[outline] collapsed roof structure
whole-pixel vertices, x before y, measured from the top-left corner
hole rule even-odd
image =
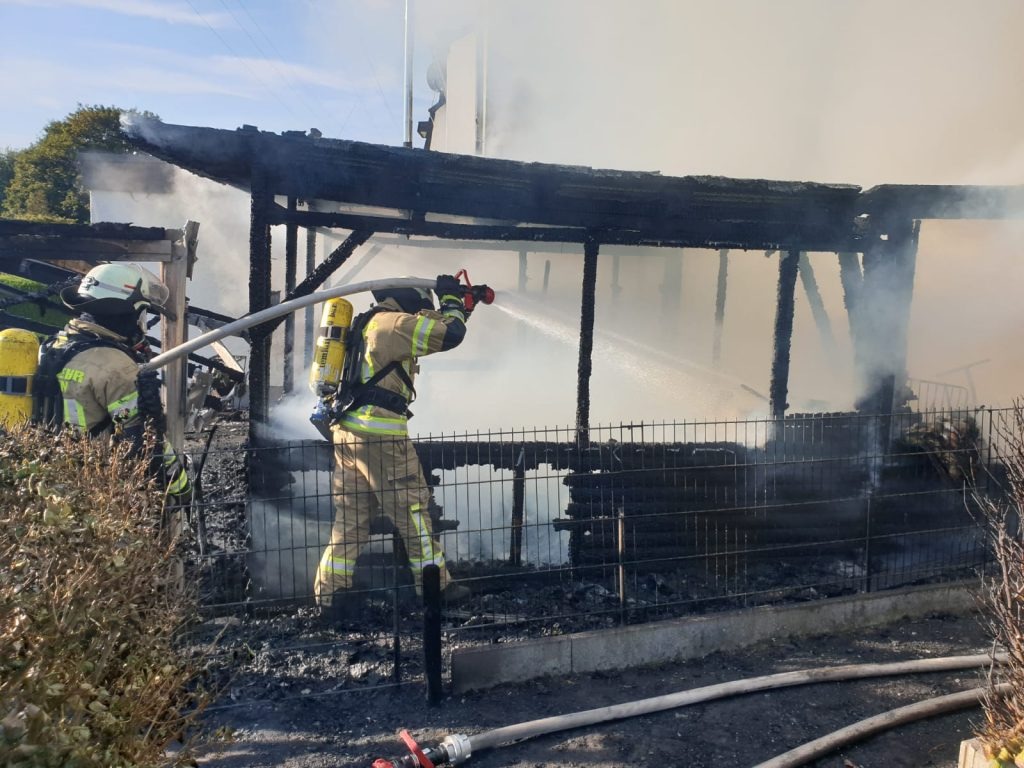
[[[837,252],[850,324],[866,392],[865,407],[888,411],[905,374],[907,324],[912,293],[919,223],[925,219],[992,219],[1024,216],[1024,187],[883,185],[866,190],[850,185],[702,177],[668,177],[657,173],[616,171],[458,155],[324,138],[316,131],[273,134],[248,126],[232,130],[174,125],[134,115],[123,128],[129,140],[141,150],[201,176],[248,191],[251,195],[249,309],[254,312],[271,305],[270,226],[286,226],[285,299],[309,294],[375,233],[391,233],[411,238],[584,244],[576,425],[578,437],[585,441],[589,428],[589,392],[598,255],[602,244],[778,251],[780,259],[769,400],[773,418],[785,416],[797,265],[801,251]],[[250,362],[250,419],[262,423],[268,416],[271,326],[254,329]],[[315,269],[309,250],[306,279],[297,284],[297,227],[348,229],[349,237]],[[286,326],[286,369],[293,343]],[[867,348],[885,350],[883,355],[860,355]]]

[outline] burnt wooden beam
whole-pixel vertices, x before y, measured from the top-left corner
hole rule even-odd
[[[782,419],[788,406],[787,399],[794,312],[795,306],[795,289],[799,259],[799,251],[784,251],[779,254],[779,269],[770,388],[769,395],[771,416],[775,419]]]
[[[812,265],[806,252],[800,252],[798,267],[799,276],[818,331],[823,353],[830,366],[838,364],[838,358],[835,340],[829,316],[824,304]]]
[[[305,309],[304,318],[304,366],[307,370],[312,364],[314,349],[314,339],[315,329],[314,310],[311,305]],[[315,268],[315,258],[317,238],[316,228],[308,228],[306,231],[305,274],[307,278],[312,274]]]
[[[284,325],[283,360],[283,374],[282,389],[285,394],[291,393],[294,388],[294,355],[295,333],[295,316],[293,312],[285,316]],[[297,246],[298,228],[294,222],[290,222],[286,225],[285,240],[285,296],[290,295],[296,287],[297,273]],[[297,208],[297,200],[293,197],[289,197],[287,204],[289,212],[294,212]]]
[[[581,299],[581,324],[579,348],[576,429],[577,444],[582,447],[589,445],[590,418],[590,381],[592,370],[593,336],[595,317],[597,262],[599,243],[595,240],[587,240],[584,246],[584,256]]]
[[[268,187],[255,177],[251,195],[249,294],[249,312],[253,313],[271,306],[271,232],[267,212],[273,198]],[[272,329],[264,325],[249,329],[251,341],[249,367],[249,415],[251,424],[266,422],[269,414],[269,391],[271,336]]]
[[[855,356],[859,356],[861,314],[861,295],[863,287],[863,276],[858,253],[841,252],[837,254],[839,266],[841,283],[843,290],[843,300],[847,313],[850,333],[854,348]]]
[[[46,336],[54,334],[59,328],[59,327],[46,324],[42,322],[21,317],[10,313],[4,310],[0,310],[0,329],[9,328],[14,328],[26,330]]]
[[[760,250],[786,248],[809,250],[859,250],[859,235],[842,228],[831,230],[806,230],[787,222],[726,221],[716,222],[684,218],[667,221],[640,220],[630,229],[541,226],[511,222],[481,224],[440,221],[415,217],[386,216],[345,212],[318,212],[298,211],[293,215],[281,206],[274,206],[271,222],[279,225],[293,220],[301,226],[371,231],[412,237],[419,236],[455,240],[477,240],[501,242],[518,242],[583,243],[588,239],[596,239],[604,245],[643,245],[661,247],[727,248]]]
[[[318,288],[339,268],[343,265],[357,248],[368,240],[374,233],[370,231],[357,231],[351,233],[321,264],[289,293],[281,301],[286,301],[311,294]],[[266,333],[272,332],[285,318],[280,317],[259,325]]]
[[[251,186],[254,166],[260,165],[274,194],[410,212],[412,220],[429,214],[528,223],[549,227],[621,233],[654,231],[654,240],[685,223],[705,241],[736,248],[792,247],[821,248],[811,240],[844,241],[852,235],[860,190],[857,186],[699,176],[674,177],[648,172],[619,171],[430,152],[301,135],[278,135],[250,129],[236,131],[165,124],[157,120],[140,119],[126,129],[129,140],[140,148],[201,175],[239,187]],[[746,225],[783,233],[783,238],[759,236],[749,243],[728,235]],[[670,244],[684,244],[676,237]],[[830,250],[854,250],[840,246]]]
[[[15,219],[0,219],[0,237],[18,236],[53,237],[87,239],[91,238],[120,240],[145,241],[173,240],[180,235],[177,231],[158,227],[141,227],[128,224],[102,222],[93,224],[49,223],[24,221]]]
[[[716,287],[716,297],[714,321],[714,331],[712,349],[712,361],[716,366],[720,363],[721,347],[724,325],[724,318],[727,290],[729,254],[728,249],[720,249],[718,256],[719,262]]]
[[[95,237],[20,235],[0,235],[0,262],[6,263],[27,258],[51,261],[82,261],[90,263],[105,261],[124,261],[128,260],[158,262],[171,261],[173,246],[173,240],[121,240]]]

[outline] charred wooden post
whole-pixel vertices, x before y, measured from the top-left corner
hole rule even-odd
[[[861,297],[863,289],[863,277],[858,253],[842,252],[837,254],[840,271],[840,278],[843,291],[843,299],[846,310],[855,357],[858,365],[861,355],[860,349],[861,341]]]
[[[875,233],[870,246],[864,250],[863,311],[861,315],[863,335],[861,369],[864,397],[858,404],[859,408],[870,412],[889,413],[905,404],[907,398],[906,377],[907,336],[916,264],[916,257],[920,221],[903,220],[887,223]]]
[[[161,262],[161,277],[169,292],[169,298],[165,307],[172,314],[161,322],[161,349],[171,349],[185,342],[188,333],[186,287],[196,256],[199,223],[188,221],[181,233],[181,237],[174,242],[171,261]],[[186,360],[180,359],[168,365],[165,375],[165,400],[166,424],[165,437],[178,452],[184,449],[187,379]]]
[[[579,350],[576,431],[577,444],[584,449],[589,443],[590,393],[590,380],[592,369],[593,335],[595,316],[597,262],[599,243],[593,239],[587,239],[584,245],[584,257],[581,306],[581,325]]]
[[[283,361],[284,363],[282,389],[285,394],[292,392],[294,388],[294,356],[295,334],[295,316],[292,312],[285,316]],[[286,224],[285,255],[285,295],[291,294],[294,290],[297,278],[297,246],[298,226],[291,221]],[[290,196],[287,201],[288,211],[294,213],[297,209],[297,201],[294,196]]]
[[[773,356],[769,397],[772,418],[783,419],[787,407],[788,383],[795,302],[795,288],[799,259],[799,251],[780,251],[779,272],[774,337]]]
[[[314,316],[314,308],[311,306],[306,308],[304,316],[304,368],[308,369],[312,364],[314,349],[315,321]],[[315,269],[315,257],[317,237],[315,228],[309,227],[306,232],[305,275],[307,279]]]
[[[799,258],[798,271],[820,338],[824,355],[829,362],[833,364],[837,362],[837,357],[835,340],[827,310],[824,305],[812,265],[806,253],[801,251]]]
[[[423,601],[424,607],[423,630],[424,674],[426,682],[426,690],[428,703],[435,705],[439,704],[443,697],[442,668],[442,644],[441,621],[442,596],[440,584],[440,568],[432,563],[424,568],[422,576]]]
[[[716,296],[714,333],[713,337],[712,360],[715,365],[719,365],[721,352],[721,342],[723,333],[725,305],[726,301],[729,249],[720,249]]]
[[[251,187],[249,302],[250,313],[270,307],[271,297],[271,234],[268,213],[273,197],[265,182],[263,174],[254,169]],[[266,423],[269,413],[269,391],[271,336],[272,327],[258,326],[250,330],[251,347],[249,365],[249,407],[250,423]]]
[[[366,242],[374,233],[366,231],[357,231],[351,233],[319,266],[290,292],[283,297],[283,302],[311,294],[318,288],[339,268],[343,265],[352,254],[356,248]],[[277,318],[261,325],[270,332],[282,322],[284,318]]]

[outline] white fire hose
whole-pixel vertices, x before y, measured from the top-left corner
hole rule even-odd
[[[158,355],[140,367],[142,371],[155,370],[178,358],[193,352],[221,339],[309,306],[331,299],[363,292],[395,288],[417,288],[432,290],[436,287],[436,279],[410,277],[381,279],[348,284],[317,292],[281,303],[256,312],[202,334]]]
[[[781,673],[727,682],[609,706],[501,727],[473,735],[449,734],[436,746],[418,746],[405,730],[400,734],[411,752],[396,759],[379,759],[373,763],[374,768],[416,768],[424,764],[420,758],[424,757],[435,766],[456,765],[466,762],[472,754],[548,734],[754,692],[815,683],[977,668],[1005,662],[1007,654],[981,654],[885,663],[846,665]],[[979,691],[974,690],[945,697],[932,707],[920,706],[911,712],[898,712],[902,717],[886,717],[872,718],[866,729],[845,729],[836,738],[805,746],[763,765],[769,768],[790,768],[807,761],[807,755],[817,756],[836,747],[843,738],[847,740],[913,719],[969,706],[978,701]]]

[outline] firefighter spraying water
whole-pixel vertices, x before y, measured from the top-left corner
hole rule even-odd
[[[417,594],[422,594],[422,570],[431,564],[439,567],[444,598],[453,603],[470,596],[469,589],[452,581],[439,544],[435,538],[429,513],[431,493],[408,433],[409,406],[416,396],[414,384],[419,357],[456,348],[464,338],[468,319],[477,303],[492,303],[495,294],[487,286],[473,286],[463,269],[466,285],[456,276],[440,275],[433,287],[440,305],[437,310],[429,291],[421,287],[383,287],[372,291],[377,304],[353,319],[352,305],[341,297],[326,302],[309,384],[319,399],[310,420],[335,447],[333,488],[336,506],[330,541],[318,566],[313,589],[324,618],[331,622],[353,617],[360,611],[360,599],[352,593],[357,557],[369,538],[371,521],[386,517],[397,531],[404,546]]]
[[[485,285],[473,285],[464,269],[456,275],[443,275],[434,280],[410,277],[349,284],[283,302],[212,330],[150,360],[142,370],[152,370],[225,337],[311,305],[370,290],[378,304],[354,319],[348,301],[326,305],[309,384],[319,396],[311,420],[335,446],[334,494],[337,504],[331,538],[318,567],[313,589],[325,620],[333,622],[359,611],[358,599],[351,593],[356,557],[369,535],[370,522],[378,517],[389,517],[403,541],[418,593],[424,567],[438,565],[445,597],[451,603],[468,597],[469,589],[450,581],[442,551],[434,539],[428,508],[431,495],[407,430],[419,357],[455,348],[465,336],[466,321],[477,305],[493,303],[494,291]],[[430,290],[438,296],[439,310],[435,310]]]

